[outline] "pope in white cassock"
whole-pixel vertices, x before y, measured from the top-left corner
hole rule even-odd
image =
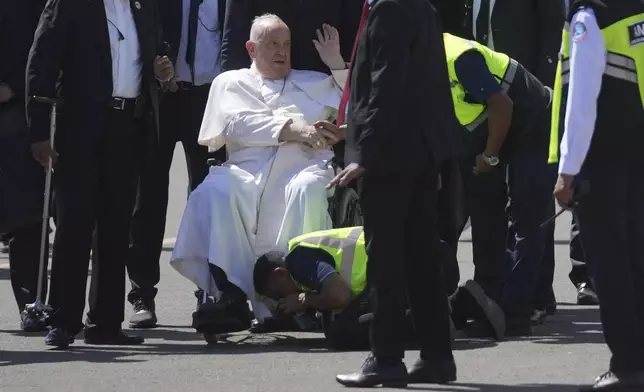
[[[269,308],[255,295],[252,278],[254,263],[262,255],[272,251],[286,252],[289,240],[303,233],[332,228],[327,199],[333,194],[325,188],[334,175],[333,170],[328,164],[333,156],[330,146],[344,138],[343,131],[330,122],[336,115],[347,74],[346,65],[340,54],[337,30],[325,25],[314,42],[322,60],[331,69],[333,76],[312,71],[292,70],[290,63],[290,31],[283,21],[273,15],[264,15],[254,20],[246,47],[253,61],[250,68],[225,72],[219,75],[212,84],[198,141],[213,151],[226,146],[229,156],[226,163],[212,168],[204,182],[190,194],[181,223],[170,264],[181,274],[218,300],[215,308],[242,322],[236,331],[250,327],[250,317],[246,300],[251,300],[255,317],[260,321],[271,315]]]

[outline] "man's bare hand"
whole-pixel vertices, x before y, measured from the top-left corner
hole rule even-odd
[[[326,187],[328,189],[338,186],[342,187],[346,186],[353,181],[361,177],[364,173],[365,169],[356,163],[351,163],[335,176]]]
[[[483,157],[482,155],[478,155],[476,158],[476,165],[474,169],[473,170],[474,174],[477,175],[484,173],[488,173],[494,169],[494,167],[489,165]]]
[[[340,40],[338,30],[332,26],[324,24],[321,32],[319,29],[316,31],[318,39],[312,41],[319,54],[321,60],[332,70],[340,70],[346,68],[346,64],[340,52]]]
[[[58,155],[56,151],[51,147],[49,139],[45,141],[37,142],[32,144],[31,147],[32,155],[36,161],[38,161],[44,168],[48,168],[50,158],[52,159],[52,163],[56,162]]]
[[[303,304],[302,297],[297,293],[293,293],[284,298],[279,301],[278,307],[279,311],[285,314],[290,315],[302,312],[306,309]]]
[[[3,83],[1,84],[0,85],[0,103],[5,103],[11,100],[13,96],[13,92],[9,86]]]
[[[341,141],[345,139],[345,128],[338,127],[337,125],[328,121],[319,121],[313,124],[317,131],[321,133],[326,139],[328,144],[332,146]]]
[[[558,203],[562,208],[566,209],[570,208],[574,195],[573,182],[574,176],[560,174],[556,183],[554,191],[554,195]]]
[[[166,56],[160,57],[162,56],[156,56],[154,66],[154,73],[156,78],[163,83],[170,82],[174,76],[174,67],[170,59]]]

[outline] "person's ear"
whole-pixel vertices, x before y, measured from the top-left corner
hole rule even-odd
[[[250,57],[253,59],[255,58],[255,43],[254,43],[250,40],[246,42],[245,46],[248,52]]]

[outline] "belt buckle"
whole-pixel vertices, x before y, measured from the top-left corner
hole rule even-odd
[[[125,99],[117,97],[113,98],[113,105],[112,105],[113,109],[122,111],[125,109],[126,101]],[[118,107],[117,105],[114,105],[114,101],[115,101],[118,103]]]

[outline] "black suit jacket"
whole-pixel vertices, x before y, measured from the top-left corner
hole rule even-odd
[[[34,160],[30,152],[24,103],[25,68],[29,51],[38,20],[38,16],[44,6],[44,0],[1,0],[0,5],[0,83],[6,83],[12,91],[14,95],[9,102],[0,104],[0,233],[9,232],[21,226],[40,220],[42,215],[44,180],[44,173],[41,166]]]
[[[61,143],[68,133],[71,138],[91,136],[95,134],[103,118],[113,90],[111,52],[106,15],[103,0],[50,0],[43,11],[29,56],[27,71],[27,114],[32,141],[49,140],[49,120],[50,106],[28,98],[32,96],[63,97],[62,118],[58,126]],[[158,87],[153,68],[158,49],[162,43],[159,16],[155,0],[130,0],[140,43],[142,70],[142,83],[141,96],[154,110],[158,118]]]
[[[168,54],[173,63],[176,64],[181,37],[182,29],[183,7],[183,0],[159,0],[158,5],[160,14],[163,33],[163,37],[170,46],[170,50]],[[226,0],[218,0],[218,15],[220,30],[223,40],[223,31],[225,20]],[[197,29],[197,25],[189,27],[189,34],[196,34]],[[204,0],[195,0],[201,3]],[[200,23],[197,19],[195,22]]]
[[[272,13],[282,18],[291,30],[292,44],[292,65],[294,69],[313,70],[326,73],[330,73],[329,69],[321,61],[312,41],[317,38],[315,30],[320,29],[325,22],[338,29],[341,42],[341,52],[345,60],[349,62],[355,38],[358,28],[364,0],[228,0],[227,4],[222,51],[222,70],[224,71],[249,67],[251,61],[244,45],[249,38],[251,24],[254,17],[267,13]]]
[[[561,44],[562,31],[565,19],[564,0],[496,0],[491,21],[494,44],[494,50],[508,55],[518,61],[531,73],[536,76],[544,85],[552,87],[554,83],[558,56]],[[465,16],[465,22],[467,26],[468,38],[472,38],[472,0],[468,0],[468,11]]]
[[[463,131],[456,119],[451,96],[441,25],[435,9],[428,0],[379,0],[372,6],[366,26],[360,37],[358,49],[352,71],[346,157],[347,163],[356,162],[372,172],[399,172],[403,170],[423,170],[430,164],[453,158],[461,153]]]
[[[2,0],[0,4],[0,83],[6,83],[14,94],[13,100],[20,101],[24,100],[25,84],[25,70],[29,51],[38,20],[38,16],[44,6],[44,0]]]

